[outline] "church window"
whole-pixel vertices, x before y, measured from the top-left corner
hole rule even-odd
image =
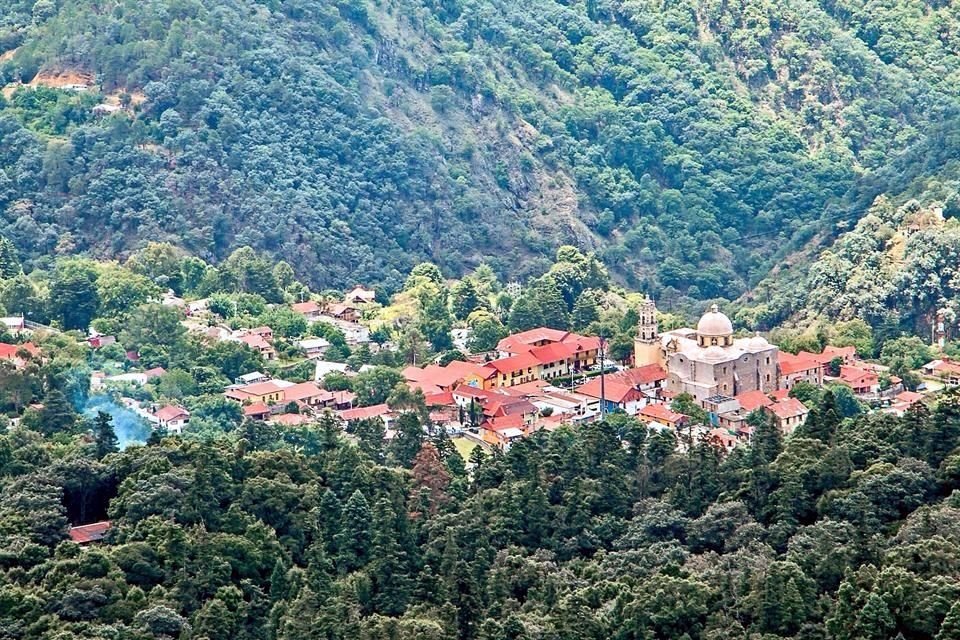
[[[715,345],[714,346],[718,344],[717,338],[711,338],[711,345]]]
[[[723,368],[723,374],[727,374],[727,368],[725,365]]]
[[[766,359],[766,364],[769,365],[770,363],[770,359],[768,356]]]
[[[770,374],[766,374],[766,381],[769,382],[770,380]]]

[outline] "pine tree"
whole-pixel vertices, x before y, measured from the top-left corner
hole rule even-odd
[[[941,626],[935,640],[960,640],[960,600],[953,603]]]
[[[119,451],[119,442],[113,426],[112,417],[107,412],[99,411],[94,422],[94,435],[96,446],[96,458],[101,459],[108,454]]]
[[[54,389],[46,394],[43,403],[43,408],[40,413],[40,431],[45,435],[49,436],[59,432],[68,431],[76,424],[76,414],[72,406],[61,391]]]
[[[407,554],[399,540],[398,516],[388,498],[381,498],[375,505],[373,520],[372,551],[372,559],[369,570],[374,590],[373,602],[377,612],[391,616],[401,615],[406,606],[411,588]]]
[[[5,279],[10,279],[15,277],[21,273],[21,267],[15,247],[10,240],[0,235],[0,278]]]
[[[752,412],[748,418],[748,423],[754,414],[760,414],[755,426],[755,430],[752,440],[753,466],[772,463],[782,450],[782,434],[771,416],[762,415],[758,412]]]
[[[871,593],[867,599],[857,618],[857,625],[858,632],[857,637],[863,640],[887,640],[896,625],[892,615],[887,605],[877,593]]]
[[[336,535],[339,530],[343,506],[340,499],[329,487],[322,496],[318,509],[318,520],[317,524],[320,541],[326,554],[332,557],[336,555]]]
[[[338,570],[341,574],[349,573],[365,567],[369,559],[371,534],[370,529],[371,514],[368,503],[363,493],[357,490],[350,497],[344,507],[339,530],[336,535],[337,551],[336,562]]]
[[[429,514],[433,515],[442,507],[449,503],[450,498],[448,492],[451,479],[451,474],[441,460],[436,447],[430,441],[423,444],[413,463],[412,473],[414,486],[421,492],[426,491]]]

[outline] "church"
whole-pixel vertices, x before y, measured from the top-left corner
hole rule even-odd
[[[731,320],[714,305],[700,318],[696,329],[684,328],[659,334],[658,329],[655,303],[648,298],[640,305],[637,337],[635,341],[635,367],[658,363],[668,374],[663,388],[671,393],[689,393],[700,403],[713,396],[736,396],[746,392],[759,390],[769,394],[777,389],[778,347],[769,343],[760,335],[744,338],[734,338]]]

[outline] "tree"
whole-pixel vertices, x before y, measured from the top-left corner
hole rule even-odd
[[[337,550],[336,563],[338,571],[342,574],[350,573],[364,567],[369,561],[371,536],[370,527],[371,515],[368,503],[364,495],[356,489],[347,501],[343,508],[339,531],[335,535]]]
[[[119,449],[119,442],[113,427],[113,419],[109,414],[99,410],[94,421],[94,438],[96,445],[96,455],[97,459],[101,459],[108,454],[117,452]]]
[[[451,335],[452,321],[444,299],[440,296],[429,296],[423,304],[419,326],[424,337],[431,345],[434,351],[442,351],[453,347]]]
[[[49,436],[57,433],[70,431],[75,425],[77,416],[71,404],[60,390],[53,389],[46,394],[43,401],[43,407],[39,413],[39,431],[45,435]]]
[[[571,317],[571,325],[576,330],[583,330],[589,325],[599,319],[599,306],[597,293],[593,290],[584,290],[577,298],[573,306]]]
[[[168,288],[180,293],[184,292],[184,273],[183,266],[186,260],[193,260],[187,269],[193,271],[192,276],[197,276],[195,270],[198,262],[204,264],[196,258],[181,259],[182,252],[168,242],[148,242],[146,246],[132,255],[125,264],[126,268],[134,273],[144,277],[159,287]],[[200,280],[196,280],[191,288],[195,287]]]
[[[510,310],[508,325],[510,332],[515,333],[524,331],[541,326],[545,323],[540,308],[530,296],[526,295],[521,295],[513,304]]]
[[[549,276],[545,276],[536,282],[533,288],[533,297],[536,308],[544,326],[556,329],[566,329],[569,325],[569,317],[567,303],[556,281]]]
[[[357,395],[357,401],[360,406],[369,406],[384,403],[396,385],[404,381],[402,374],[395,369],[387,367],[378,366],[357,375],[354,379],[353,384],[354,391]]]
[[[424,496],[429,515],[434,515],[451,500],[448,491],[451,479],[450,473],[441,460],[436,447],[430,442],[424,442],[413,461],[412,471],[414,486],[420,495]]]
[[[108,263],[102,266],[96,282],[98,295],[100,301],[99,314],[106,317],[115,317],[126,313],[160,294],[160,289],[147,278],[132,272],[117,265]]]
[[[831,344],[839,347],[854,346],[858,354],[865,358],[871,358],[874,354],[873,330],[863,319],[857,318],[846,322],[840,322],[835,325],[829,341]]]
[[[182,324],[180,311],[173,307],[154,303],[149,303],[138,307],[131,312],[120,333],[119,339],[127,350],[142,352],[147,348],[151,348],[157,364],[165,365],[169,360],[171,353],[182,346],[186,330]]]
[[[98,275],[94,267],[84,261],[71,260],[58,263],[50,283],[49,307],[51,317],[57,319],[64,328],[86,330],[99,310],[99,295],[96,284]]]
[[[417,413],[408,411],[401,414],[396,421],[396,435],[389,443],[389,451],[398,465],[408,467],[412,464],[425,439],[425,434],[421,420]]]
[[[0,279],[13,279],[21,273],[21,265],[15,248],[12,242],[4,236],[0,235]]]
[[[2,284],[2,293],[0,293],[0,305],[7,313],[18,315],[37,322],[42,322],[46,319],[45,302],[33,282],[22,273]]]
[[[472,280],[468,279],[462,279],[451,288],[452,308],[454,317],[459,320],[466,320],[468,316],[480,307],[481,301],[478,291]]]
[[[471,334],[468,340],[468,346],[472,352],[490,351],[495,348],[498,342],[507,335],[507,330],[496,316],[486,311],[475,311],[468,319],[468,324],[471,329]]]
[[[262,371],[264,367],[264,361],[262,355],[244,343],[229,341],[220,341],[210,347],[203,347],[197,357],[197,364],[212,367],[222,372],[227,379],[232,381],[245,374],[257,371]]]
[[[891,369],[891,373],[900,376],[919,367],[933,359],[931,351],[921,338],[914,336],[901,337],[884,342],[880,356],[881,361]]]

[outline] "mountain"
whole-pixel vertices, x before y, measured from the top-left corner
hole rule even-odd
[[[621,281],[669,300],[739,297],[796,251],[834,238],[836,222],[856,221],[870,204],[856,194],[885,192],[899,162],[927,146],[956,111],[958,11],[945,2],[765,0],[720,1],[504,0],[144,0],[7,0],[0,9],[0,84],[6,85],[0,116],[0,233],[13,241],[26,264],[42,267],[55,255],[125,256],[148,240],[169,240],[213,262],[243,244],[281,256],[315,287],[344,286],[362,278],[396,290],[412,264],[431,259],[452,276],[486,260],[503,276],[518,279],[545,269],[557,245],[569,243],[597,251]]]

